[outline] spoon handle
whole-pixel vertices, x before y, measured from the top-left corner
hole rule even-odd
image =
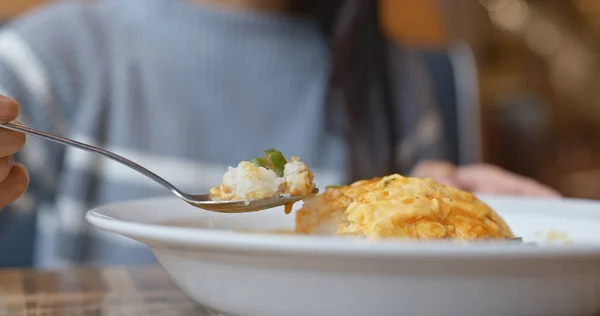
[[[151,171],[132,161],[126,158],[106,150],[73,140],[37,130],[32,128],[11,123],[0,123],[0,127],[10,130],[21,132],[48,140],[57,143],[64,145],[75,147],[79,149],[101,155],[131,168],[135,170],[158,183],[183,199],[185,194],[175,187],[170,183]]]

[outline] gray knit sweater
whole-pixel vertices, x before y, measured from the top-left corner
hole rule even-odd
[[[176,0],[105,0],[91,3],[61,3],[38,10],[8,24],[0,33],[0,92],[19,101],[22,106],[21,121],[30,126],[101,146],[135,160],[187,190],[203,192],[218,183],[227,166],[255,156],[265,148],[276,147],[288,154],[298,155],[314,169],[319,187],[344,182],[347,163],[345,139],[328,133],[322,107],[329,67],[328,48],[315,23],[309,20],[259,13],[232,12]],[[39,215],[36,261],[39,267],[52,267],[84,262],[129,264],[154,260],[152,254],[141,244],[94,230],[83,219],[87,209],[104,203],[167,194],[162,188],[142,176],[115,163],[80,151],[29,138],[19,158],[29,167],[32,181],[28,195]],[[395,59],[403,132],[397,146],[404,167],[426,157],[444,157],[440,123],[427,76],[417,56],[407,49]]]

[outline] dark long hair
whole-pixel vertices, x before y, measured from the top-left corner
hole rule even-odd
[[[318,20],[330,44],[332,58],[328,96],[325,102],[328,109],[339,99],[344,106],[347,122],[345,132],[348,142],[352,181],[387,174],[397,171],[395,144],[397,140],[397,114],[395,110],[395,101],[392,92],[392,78],[390,74],[390,64],[388,42],[381,28],[379,14],[379,0],[298,0],[303,2],[304,11]],[[383,135],[374,133],[383,129]]]

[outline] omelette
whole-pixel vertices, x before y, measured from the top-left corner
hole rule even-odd
[[[370,239],[391,238],[408,238],[422,240],[447,239],[454,240],[501,239],[514,239],[515,237],[506,223],[496,212],[472,194],[468,192],[444,185],[430,179],[406,177],[396,174],[385,177],[359,181],[347,186],[329,187],[321,194],[305,200],[304,205],[296,213],[296,233],[323,235],[352,235]]]

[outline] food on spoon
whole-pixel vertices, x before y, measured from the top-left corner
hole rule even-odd
[[[301,161],[298,157],[291,157],[291,160],[285,164],[283,176],[285,187],[284,193],[294,196],[310,195],[316,187],[314,181],[314,175],[307,165]]]
[[[283,185],[283,178],[278,177],[274,171],[266,168],[257,166],[249,161],[241,161],[236,168],[230,167],[223,176],[221,186],[212,188],[210,192],[213,199],[217,198],[220,200],[239,200],[262,199],[272,197],[281,194],[281,189]]]
[[[258,157],[251,160],[253,161],[243,161],[239,163],[237,167],[230,167],[223,176],[221,185],[214,187],[210,190],[210,195],[213,200],[229,201],[234,200],[245,200],[262,199],[280,196],[303,196],[312,195],[316,186],[314,182],[314,175],[307,165],[297,157],[291,157],[289,162],[280,151],[273,149],[264,150],[264,157]],[[291,205],[286,207],[286,213],[291,212]]]
[[[438,183],[430,179],[410,178],[395,174],[384,177],[359,181],[348,186],[328,187],[324,193],[306,200],[302,208],[296,212],[296,232],[306,234],[333,235],[351,235],[374,239],[394,237],[425,240],[438,239],[466,240],[487,239],[516,239],[503,219],[492,209],[470,193]]]

